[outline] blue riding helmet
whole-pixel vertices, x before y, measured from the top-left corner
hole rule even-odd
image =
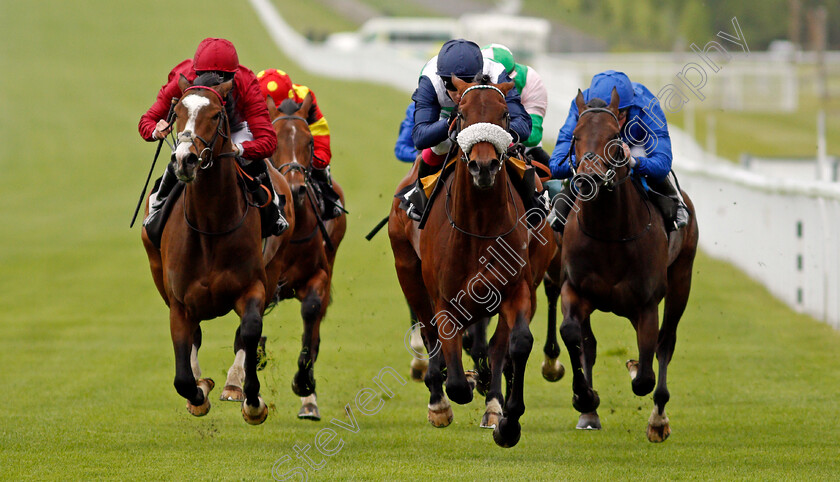
[[[612,90],[614,87],[619,95],[619,109],[623,109],[632,105],[634,100],[634,90],[630,80],[625,73],[612,70],[608,70],[593,76],[588,92],[588,97],[587,102],[594,98],[600,98],[609,104]]]
[[[441,48],[438,55],[436,74],[442,77],[458,76],[459,78],[472,80],[478,73],[482,72],[484,63],[481,51],[478,45],[474,42],[462,39],[454,39],[446,42]]]

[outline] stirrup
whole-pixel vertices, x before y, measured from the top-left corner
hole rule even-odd
[[[421,221],[427,200],[425,194],[425,192],[420,185],[420,181],[418,180],[414,187],[405,194],[404,199],[408,202],[407,214],[410,218],[416,221]]]

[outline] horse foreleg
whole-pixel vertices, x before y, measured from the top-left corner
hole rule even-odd
[[[306,287],[298,293],[301,300],[301,315],[303,322],[302,346],[298,361],[298,370],[293,379],[292,386],[293,392],[301,397],[301,408],[298,414],[299,418],[314,420],[320,420],[315,390],[314,366],[318,356],[320,343],[320,325],[329,303],[329,277],[325,271],[321,271],[307,283]]]
[[[241,326],[237,328],[234,341],[234,351],[235,357],[233,363],[228,371],[224,387],[220,396],[220,401],[228,401],[241,402],[245,400],[245,396],[242,390],[242,386],[245,376],[245,346],[241,336]]]
[[[560,287],[547,277],[544,277],[544,288],[548,303],[548,312],[547,335],[544,347],[544,352],[545,358],[541,365],[542,376],[551,383],[559,380],[565,375],[565,369],[559,359],[561,350],[557,340],[557,328],[556,324],[557,312],[557,302],[560,295]]]
[[[419,358],[427,353],[424,343],[421,329],[419,328],[417,316],[409,304],[409,309],[410,325],[411,329],[409,337],[409,345],[410,351],[418,355],[412,357],[411,366],[411,379],[417,382],[422,382],[429,364],[427,358]]]
[[[185,308],[178,303],[171,303],[170,308],[170,327],[175,357],[176,372],[174,383],[177,392],[187,400],[187,409],[193,416],[203,416],[209,412],[210,406],[208,395],[214,385],[212,379],[202,379],[196,380],[192,364],[192,356],[194,349],[197,357],[196,334],[198,327],[198,321],[188,319]],[[200,346],[200,333],[197,342]]]
[[[476,389],[480,395],[486,395],[491,379],[491,372],[488,359],[487,327],[490,321],[489,317],[485,317],[478,320],[467,328],[463,338],[465,349],[466,352],[467,340],[469,337],[470,348],[468,352],[473,360],[477,378]]]
[[[638,362],[634,368],[632,362],[628,362],[628,367],[632,372],[635,367],[635,376],[633,376],[631,385],[634,393],[638,396],[644,396],[650,393],[655,385],[655,375],[652,366],[653,358],[657,345],[659,331],[658,306],[655,302],[642,308],[635,320],[631,320],[636,331],[639,354]]]
[[[265,286],[259,281],[243,296],[237,302],[235,308],[241,319],[240,326],[240,335],[244,345],[245,357],[244,363],[245,373],[243,388],[245,399],[242,403],[242,413],[246,422],[253,425],[260,424],[266,419],[268,412],[267,407],[260,396],[260,384],[257,374],[258,357],[257,350],[262,332],[262,315],[265,297]]]
[[[502,381],[503,373],[506,368],[506,364],[510,337],[510,329],[506,321],[500,317],[496,329],[490,341],[489,352],[489,360],[491,372],[491,376],[490,385],[485,398],[485,404],[486,408],[480,426],[483,428],[495,429],[503,415],[503,407],[505,403],[505,398],[502,393]]]
[[[524,381],[526,364],[533,345],[533,337],[529,328],[531,308],[534,304],[534,293],[529,290],[527,285],[523,284],[515,298],[508,302],[503,302],[501,309],[504,319],[511,328],[509,348],[509,352],[513,368],[513,374],[510,395],[505,404],[504,417],[500,420],[493,433],[494,441],[501,447],[513,447],[518,443],[521,433],[521,427],[519,420],[525,411],[524,394]]]
[[[446,427],[452,422],[453,414],[450,403],[443,390],[443,381],[445,377],[443,372],[444,364],[441,344],[438,338],[437,331],[433,325],[421,321],[421,326],[427,345],[426,347],[430,356],[424,381],[430,393],[428,408],[428,419],[431,424],[438,428]]]
[[[588,415],[595,412],[600,403],[599,395],[592,388],[583,369],[584,346],[583,323],[593,311],[591,304],[580,296],[569,282],[565,282],[561,288],[562,308],[564,319],[560,328],[560,333],[569,354],[573,372],[572,388],[573,392],[573,406],[577,410],[588,417],[581,416],[577,428],[597,428],[589,426],[591,421]]]
[[[661,327],[659,331],[656,353],[659,364],[658,381],[653,397],[654,407],[648,423],[647,436],[651,442],[661,442],[667,439],[671,431],[668,418],[665,411],[665,406],[671,397],[667,387],[667,369],[675,349],[677,327],[686,307],[689,296],[694,255],[694,251],[690,250],[680,255],[668,269],[668,287],[665,299],[664,315]]]
[[[437,321],[438,338],[441,344],[441,350],[446,369],[446,393],[449,399],[459,404],[465,404],[472,401],[474,385],[467,379],[462,362],[462,332],[453,320],[447,318]],[[438,313],[444,313],[445,309],[439,305]]]

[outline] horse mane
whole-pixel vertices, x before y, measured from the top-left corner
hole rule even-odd
[[[300,109],[302,103],[296,103],[293,99],[289,98],[282,101],[278,107],[278,110],[287,115],[292,115]]]
[[[232,95],[232,93],[235,88],[235,82],[233,87],[227,95],[225,99],[225,110],[231,127],[235,126],[241,123],[241,119],[236,108],[236,96]],[[226,81],[225,78],[213,71],[206,72],[202,72],[193,82],[194,86],[214,87]]]
[[[586,105],[586,107],[591,108],[605,108],[608,106],[607,102],[602,99],[598,98],[592,98]]]

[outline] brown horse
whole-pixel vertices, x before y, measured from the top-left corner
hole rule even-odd
[[[211,379],[201,377],[197,356],[201,343],[200,321],[222,316],[234,309],[241,321],[238,331],[243,348],[244,378],[243,418],[250,424],[261,424],[267,416],[267,408],[260,396],[260,383],[257,376],[257,348],[261,335],[264,309],[280,275],[280,255],[290,235],[269,238],[263,252],[259,212],[248,199],[238,177],[238,166],[233,156],[228,121],[222,101],[232,87],[232,81],[210,86],[192,86],[182,75],[179,82],[183,95],[175,108],[178,145],[172,157],[178,178],[186,184],[163,231],[160,250],[154,248],[144,228],[142,238],[149,259],[152,275],[159,292],[170,309],[170,326],[175,355],[176,374],[174,384],[178,393],[188,400],[187,409],[195,416],[203,416],[210,410],[209,393],[215,385]],[[277,193],[290,196],[288,185],[275,169],[269,169]],[[287,209],[286,216],[293,228],[294,213]]]
[[[561,260],[563,280],[561,290],[563,319],[560,332],[568,351],[573,369],[573,405],[581,413],[578,428],[601,428],[596,410],[600,400],[593,388],[592,371],[596,356],[596,341],[592,332],[589,317],[595,309],[628,318],[636,330],[640,361],[628,361],[634,394],[642,397],[654,390],[655,377],[652,365],[654,352],[659,360],[659,381],[653,396],[654,408],[648,423],[647,436],[651,442],[663,442],[671,432],[664,406],[669,399],[666,372],[675,348],[677,326],[686,306],[689,295],[693,262],[697,248],[698,232],[693,205],[687,195],[683,195],[692,215],[690,225],[668,236],[660,211],[630,181],[631,169],[621,150],[618,116],[619,96],[613,89],[609,105],[597,98],[586,105],[580,90],[575,101],[581,116],[574,131],[577,175],[573,179],[580,193],[574,207],[575,215],[570,217],[565,227]],[[660,329],[657,307],[664,296],[665,300],[664,317]]]
[[[500,318],[489,349],[491,376],[482,426],[494,428],[494,439],[500,446],[511,447],[518,442],[521,430],[519,420],[524,412],[523,385],[525,365],[534,341],[528,326],[535,310],[535,291],[553,252],[550,230],[542,219],[531,224],[504,166],[509,135],[506,130],[508,115],[505,96],[514,83],[491,84],[485,76],[477,83],[465,83],[453,77],[457,89],[459,142],[467,152],[459,148],[453,174],[443,182],[441,198],[430,207],[427,223],[422,231],[399,207],[399,201],[394,199],[389,220],[389,232],[399,281],[406,299],[418,318],[427,348],[432,355],[425,379],[430,395],[428,418],[435,427],[445,427],[452,421],[452,412],[447,396],[457,403],[464,404],[472,401],[474,380],[468,380],[461,361],[462,338],[465,327],[499,314]],[[508,373],[508,397],[504,397],[501,390],[503,371]],[[397,190],[406,186],[416,177],[416,164]],[[446,396],[441,387],[446,379]]]
[[[320,325],[330,302],[332,273],[337,249],[346,232],[346,216],[340,216],[326,222],[324,227],[330,239],[330,246],[326,244],[316,216],[314,197],[309,175],[313,151],[313,138],[306,120],[313,99],[309,95],[300,106],[289,100],[283,102],[278,110],[272,98],[267,96],[267,105],[278,140],[278,146],[270,161],[283,175],[290,186],[296,223],[292,237],[281,255],[282,271],[274,302],[295,297],[301,302],[301,316],[303,320],[302,348],[298,360],[298,370],[293,379],[292,389],[301,399],[302,406],[297,416],[303,419],[320,420],[315,390],[314,366],[319,352],[320,338]],[[222,399],[236,400],[241,393],[239,389],[242,377],[241,357],[239,353],[229,373]],[[334,182],[333,187],[339,195],[343,206],[344,200],[343,192],[338,184]]]

